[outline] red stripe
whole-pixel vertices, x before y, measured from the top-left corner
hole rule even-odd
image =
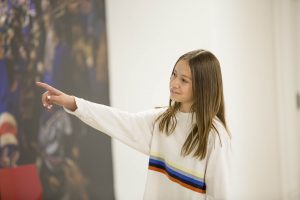
[[[12,134],[16,136],[17,132],[17,131],[16,127],[9,123],[3,123],[0,127],[0,135],[8,133]]]
[[[175,177],[172,177],[163,169],[152,166],[149,166],[148,169],[151,170],[159,172],[167,176],[170,180],[179,184],[184,187],[199,193],[205,194],[206,192],[206,191],[192,186],[182,182],[182,181],[179,180],[174,178]]]

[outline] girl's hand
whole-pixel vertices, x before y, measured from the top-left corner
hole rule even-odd
[[[71,111],[75,111],[77,108],[76,102],[75,101],[75,97],[73,96],[68,95],[57,89],[45,83],[40,82],[36,82],[36,85],[43,88],[47,90],[42,96],[42,100],[43,106],[50,110],[54,104],[65,107],[66,108]]]

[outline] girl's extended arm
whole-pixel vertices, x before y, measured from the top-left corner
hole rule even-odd
[[[91,102],[83,99],[68,95],[44,83],[37,82],[37,85],[47,90],[42,96],[42,101],[45,107],[51,109],[52,105],[56,104],[64,107],[67,112],[76,116],[85,123],[94,128],[112,137],[145,154],[149,155],[150,147],[152,136],[154,122],[160,110],[158,109],[154,109],[138,113],[129,113],[107,106]]]

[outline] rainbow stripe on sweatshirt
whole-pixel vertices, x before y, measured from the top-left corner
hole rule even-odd
[[[179,184],[184,187],[194,191],[202,194],[206,193],[206,185],[203,178],[198,174],[192,172],[181,168],[176,166],[174,164],[167,161],[161,156],[157,154],[151,153],[149,160],[149,164],[148,169],[151,170],[162,173],[162,174],[166,175],[168,179],[174,182]]]

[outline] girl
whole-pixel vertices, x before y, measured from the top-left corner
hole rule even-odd
[[[73,114],[87,124],[104,133],[123,142],[133,148],[149,156],[149,164],[144,199],[183,200],[187,199],[220,200],[228,199],[230,174],[230,163],[231,151],[230,138],[225,119],[223,89],[220,65],[217,59],[211,52],[204,50],[195,50],[182,55],[175,64],[170,79],[170,98],[168,107],[150,110],[134,114],[129,113],[110,107],[90,102],[64,93],[44,83],[37,82],[37,85],[47,90],[42,96],[43,105],[50,110],[53,104],[63,106],[66,112]]]

